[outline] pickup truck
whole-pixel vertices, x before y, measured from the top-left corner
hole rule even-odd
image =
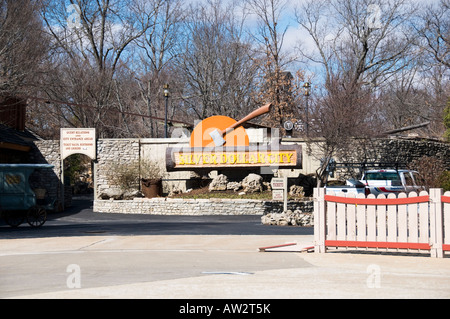
[[[347,180],[346,186],[330,186],[326,187],[326,193],[329,194],[332,192],[339,193],[337,192],[352,193],[364,193],[365,195],[372,194],[376,195],[393,193],[396,194],[403,192],[408,193],[414,191],[419,192],[425,189],[420,183],[420,177],[418,172],[410,170],[380,169],[375,170],[366,170],[360,180]]]

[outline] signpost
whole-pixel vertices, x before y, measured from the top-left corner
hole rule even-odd
[[[69,156],[73,154],[83,154],[89,156],[92,160],[96,160],[96,134],[95,129],[91,128],[83,128],[79,129],[77,128],[73,129],[61,128],[61,139],[60,143],[61,147],[61,159],[63,160]]]
[[[272,192],[272,199],[281,201],[282,199],[284,202],[284,212],[288,211],[287,210],[287,196],[288,182],[287,177],[282,177],[284,178],[272,178],[271,182]]]

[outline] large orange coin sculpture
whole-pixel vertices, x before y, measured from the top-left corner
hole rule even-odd
[[[254,118],[269,112],[271,108],[271,104],[267,104],[248,115],[239,121],[238,121],[226,116],[212,116],[200,122],[194,129],[191,135],[190,144],[191,147],[200,147],[204,148],[209,147],[224,147],[245,146],[249,146],[249,139],[245,129],[242,125]]]
[[[166,167],[167,171],[185,170],[199,170],[230,169],[244,169],[264,167],[283,167],[292,168],[301,167],[301,146],[297,145],[283,145],[275,143],[268,145],[256,145],[250,146],[249,138],[243,124],[258,116],[268,113],[271,108],[271,104],[266,104],[238,121],[226,116],[213,116],[205,119],[198,124],[194,129],[191,135],[189,147],[181,146],[166,149]]]

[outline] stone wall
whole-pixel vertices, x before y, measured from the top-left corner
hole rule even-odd
[[[187,215],[191,216],[200,215],[263,215],[271,213],[281,213],[283,210],[283,203],[270,201],[241,199],[185,199],[163,198],[154,198],[150,199],[142,198],[137,198],[133,200],[94,200],[94,211],[100,213],[144,214],[161,215]],[[313,212],[313,201],[288,201],[288,209],[294,211]]]
[[[30,153],[31,161],[37,164],[47,164],[54,165],[53,170],[47,169],[43,169],[35,172],[30,178],[30,182],[37,188],[45,188],[47,191],[50,197],[59,197],[60,191],[60,180],[61,166],[59,141],[35,141],[34,144],[35,145]]]
[[[110,179],[114,165],[121,164],[128,164],[139,163],[140,159],[140,143],[138,139],[99,139],[97,142],[97,162],[95,167],[96,179],[94,182],[97,188],[97,194],[101,194],[105,192],[109,192],[110,190],[119,188],[119,186],[113,184]]]
[[[165,148],[170,147],[188,145],[188,139],[98,139],[97,144],[97,160],[95,164],[95,185],[97,189],[97,195],[109,189],[118,188],[112,184],[108,177],[111,173],[111,165],[115,163],[128,163],[139,162],[143,160],[149,160],[158,164],[164,171],[165,163]],[[355,149],[348,152],[354,155],[346,161],[361,161],[404,162],[408,163],[417,158],[424,156],[435,156],[443,160],[450,170],[450,144],[428,140],[394,139],[374,139],[369,141],[355,140]],[[36,178],[36,180],[43,184],[51,196],[59,196],[61,185],[59,181],[60,173],[60,150],[59,141],[34,141],[35,147],[31,153],[32,160],[36,163],[49,163],[55,166],[52,172],[42,172],[44,178]],[[164,194],[174,189],[185,191],[194,186],[193,172],[173,172],[164,174],[163,179]],[[303,169],[294,171],[288,170],[289,177],[295,178],[299,174],[309,174],[314,172],[317,167],[317,158],[321,157],[317,154],[308,154],[305,141],[300,139],[283,139],[282,144],[301,144],[303,148]],[[262,210],[256,209],[259,215]],[[135,187],[139,189],[139,184]]]
[[[54,169],[40,169],[35,171],[30,177],[30,184],[33,189],[39,188],[46,189],[48,198],[57,199],[60,203],[62,198],[61,193],[62,185],[60,181],[61,175],[61,167],[60,146],[59,141],[48,140],[42,141],[34,141],[34,145],[30,153],[30,159],[32,163],[41,164],[47,164],[54,165]],[[70,185],[66,183],[64,199],[65,208],[71,206],[72,196]]]
[[[419,159],[424,156],[436,157],[443,160],[448,170],[450,170],[450,144],[436,141],[415,139],[379,139],[375,141],[375,150],[379,152],[377,158],[375,155],[374,157],[384,161],[396,161],[409,163],[415,159]]]
[[[398,162],[409,163],[424,156],[430,156],[439,158],[444,161],[448,169],[450,169],[450,144],[436,141],[416,139],[393,139],[381,139],[361,140],[355,140],[354,149],[349,150],[348,154],[352,152],[353,156],[349,156],[351,160],[360,161],[364,159],[369,162]]]
[[[450,143],[439,142],[430,140],[418,139],[382,138],[376,139],[356,139],[351,149],[346,150],[345,156],[341,158],[338,157],[337,162],[351,162],[358,163],[362,162],[371,163],[399,163],[408,165],[413,161],[421,158],[425,156],[434,157],[441,159],[450,171]],[[359,172],[357,169],[337,169],[336,173],[336,177],[343,180],[353,177],[357,179]]]

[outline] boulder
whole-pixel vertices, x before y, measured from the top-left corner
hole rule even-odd
[[[124,192],[120,189],[112,188],[108,189],[106,189],[102,192],[100,193],[99,198],[103,199],[104,200],[122,200]]]
[[[262,224],[267,225],[290,226],[313,226],[312,213],[308,213],[297,210],[293,211],[289,210],[287,212],[279,213],[269,213],[261,217]]]
[[[304,197],[304,188],[301,186],[296,185],[292,185],[290,188],[289,195],[293,197],[302,198]]]
[[[226,175],[220,174],[213,179],[209,186],[209,191],[223,191],[227,190],[228,179]]]
[[[245,177],[243,181],[242,180],[242,185],[244,192],[249,193],[262,192],[263,190],[263,178],[259,175],[252,173]]]
[[[242,186],[242,182],[229,182],[227,185],[227,190],[231,190],[238,191]]]
[[[142,198],[145,196],[138,190],[129,190],[124,192],[122,198],[124,200],[133,200],[135,198]]]

